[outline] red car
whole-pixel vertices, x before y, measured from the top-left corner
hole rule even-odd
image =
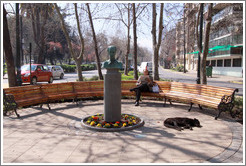
[[[26,64],[28,65],[23,65],[21,68],[21,73],[22,83],[30,83],[30,78],[31,80],[31,84],[36,84],[38,82],[45,82],[52,83],[53,81],[53,76],[51,71],[49,71],[47,66],[42,64],[31,64],[31,77],[30,74],[30,64]]]

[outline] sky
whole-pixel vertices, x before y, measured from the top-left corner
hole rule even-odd
[[[149,5],[143,13],[145,15],[141,17],[141,21],[137,19],[137,29],[138,43],[140,46],[148,48],[148,50],[152,51],[152,36],[151,32],[152,24],[152,7],[150,3]],[[93,21],[96,33],[105,33],[110,36],[114,36],[125,37],[127,36],[127,31],[126,26],[124,26],[122,22],[118,21],[111,21],[103,19],[94,19]],[[91,5],[90,4],[93,17],[94,18],[108,17],[110,14],[115,15],[119,15],[113,18],[120,18],[118,10],[114,4],[118,1],[112,2],[102,1],[99,3],[97,3],[90,1]],[[177,13],[182,10],[183,2],[175,5],[182,6],[177,8],[169,13],[164,12],[164,24],[169,23],[168,26],[164,26],[164,28],[169,28],[174,26],[176,21],[181,17]],[[67,3],[67,1],[59,1],[58,5],[62,8],[69,8],[72,15],[71,17],[67,17],[66,22],[68,22],[72,27],[76,27],[73,4],[71,2]],[[5,6],[7,11],[12,11],[16,8],[13,2],[11,2],[13,8],[11,8],[9,4]],[[83,12],[80,17],[82,23],[84,20],[88,20],[88,18]],[[166,9],[172,7],[173,3],[169,3],[165,2],[164,7]],[[159,8],[157,8],[157,28],[159,24]],[[131,42],[133,42],[133,31],[131,26],[130,34],[131,36]],[[127,13],[123,13],[125,22],[126,20]],[[82,5],[78,4],[78,9]],[[87,24],[87,29],[89,26],[88,21]],[[112,5],[109,9],[108,5]],[[56,1],[49,1],[53,3]],[[7,1],[8,4],[11,1]],[[18,1],[20,3],[24,1]],[[28,3],[31,1],[25,1]],[[145,3],[149,3],[147,0]],[[84,10],[79,10],[82,11]]]
[[[148,48],[148,50],[152,51],[152,36],[151,32],[152,24],[152,8],[151,4],[149,4],[148,9],[144,11],[144,16],[141,17],[141,21],[137,20],[137,29],[138,43],[140,46]],[[110,36],[119,35],[126,37],[127,33],[127,29],[126,26],[124,26],[122,22],[116,21],[111,21],[100,19],[102,20],[95,19],[93,21],[96,33],[101,33],[101,32],[105,33]],[[115,6],[114,3],[110,3],[111,7],[110,6],[110,11],[107,7],[108,3],[104,4],[100,3],[101,4],[93,3],[95,4],[91,4],[91,11],[93,11],[93,7],[97,6],[98,12],[93,14],[93,18],[103,17],[107,17],[111,14],[113,13],[117,13],[118,15],[118,10]],[[175,24],[180,17],[177,13],[181,11],[182,11],[183,2],[179,4],[174,4],[180,6],[168,13],[164,12],[164,18],[165,24],[168,24],[168,26],[163,26],[166,28],[174,27]],[[70,24],[76,27],[76,25],[74,21],[75,17],[73,13],[73,15],[70,19],[69,16],[66,21],[70,22]],[[172,7],[172,5],[170,4],[165,3],[163,8],[167,9]],[[159,8],[157,8],[157,28],[159,24]],[[57,4],[63,8],[68,7],[64,2]],[[130,36],[131,34],[131,39],[133,39],[133,32],[132,27],[131,25]],[[73,7],[72,3],[69,7],[71,8],[71,12],[74,13]],[[125,13],[125,18],[127,17],[127,13]],[[118,34],[120,30],[121,34]],[[80,6],[78,3],[78,7]],[[119,15],[118,18],[120,17]],[[105,7],[106,4],[106,8]]]

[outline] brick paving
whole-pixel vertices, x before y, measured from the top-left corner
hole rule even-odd
[[[243,125],[232,120],[222,113],[222,118],[214,120],[215,111],[206,109],[202,111],[195,107],[189,112],[187,111],[190,106],[178,103],[164,107],[162,101],[148,100],[143,100],[139,107],[135,107],[133,103],[134,99],[124,99],[122,102],[122,113],[128,113],[137,115],[143,118],[146,124],[142,127],[131,131],[117,132],[95,132],[82,128],[80,124],[81,117],[98,113],[103,113],[103,100],[95,100],[81,101],[79,106],[71,102],[51,104],[51,112],[44,105],[42,109],[36,106],[18,111],[22,119],[18,119],[13,115],[3,118],[3,164],[9,163],[13,164],[20,163],[118,163],[243,163]],[[178,117],[198,118],[203,128],[195,128],[192,130],[185,130],[181,132],[163,126],[163,121],[169,117]]]

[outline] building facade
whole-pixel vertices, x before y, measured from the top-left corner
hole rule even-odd
[[[209,53],[207,56],[207,65],[211,64],[213,67],[213,74],[227,75],[231,76],[242,77],[243,67],[243,4],[235,3],[214,3],[213,6],[213,14],[210,34],[209,47]],[[196,25],[196,21],[198,8],[198,4],[192,4],[188,3],[190,4],[185,4],[185,28],[176,29],[182,31],[175,34],[180,34],[184,36],[184,29],[185,31],[186,63],[186,70],[197,70],[198,51],[197,46],[195,29]],[[176,40],[176,58],[180,58],[176,62],[184,63],[182,47],[177,45],[180,44],[178,40]],[[204,29],[205,27],[205,22],[207,6],[205,6],[204,11]],[[182,22],[181,22],[176,25],[179,27]],[[180,48],[180,50],[177,49]]]

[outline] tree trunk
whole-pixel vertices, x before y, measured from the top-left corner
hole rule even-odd
[[[212,18],[212,9],[213,3],[210,3],[208,6],[208,8],[206,22],[205,36],[204,45],[203,53],[201,59],[202,60],[201,65],[201,69],[202,73],[201,78],[201,83],[203,84],[207,84],[206,69],[206,63],[207,57],[209,46],[209,42],[210,30]]]
[[[137,29],[136,18],[135,3],[131,4],[133,5],[133,27],[134,43],[134,56],[133,54],[134,58],[134,79],[136,79],[137,81],[138,77],[137,62]]]
[[[163,23],[163,13],[164,5],[165,4],[161,3],[160,13],[159,24],[158,43],[156,40],[157,37],[156,36],[156,4],[153,3],[152,6],[152,33],[153,51],[153,62],[154,80],[159,80],[159,73],[158,69],[159,65],[159,50],[161,43],[162,39]]]
[[[9,32],[7,18],[7,14],[4,4],[3,7],[3,40],[4,40],[3,44],[5,55],[7,67],[8,77],[9,88],[10,87],[16,86],[16,77],[14,61],[12,50],[12,46],[11,45]]]
[[[76,19],[77,25],[78,30],[81,44],[81,50],[79,56],[75,56],[75,54],[73,50],[71,41],[69,37],[69,35],[67,31],[63,17],[60,12],[59,8],[56,3],[54,5],[58,14],[59,18],[61,22],[61,26],[66,38],[66,40],[68,44],[70,53],[74,60],[76,64],[77,72],[79,80],[79,81],[83,81],[82,71],[81,67],[84,51],[84,40],[81,33],[80,28],[79,20],[77,10],[77,5],[76,3],[74,4],[75,8]]]
[[[127,75],[128,75],[128,68],[129,64],[128,63],[128,59],[130,51],[130,3],[128,3],[128,10],[127,8],[128,12],[128,16],[127,31],[127,49],[125,57],[125,65],[124,74]]]
[[[81,63],[79,61],[75,61],[77,70],[78,79],[79,81],[83,81],[82,70]]]
[[[92,31],[93,36],[94,46],[96,56],[97,66],[99,78],[101,80],[103,80],[103,76],[101,70],[101,65],[98,51],[97,40],[95,32],[92,18],[90,8],[88,3],[85,5],[87,6],[89,18]]]

